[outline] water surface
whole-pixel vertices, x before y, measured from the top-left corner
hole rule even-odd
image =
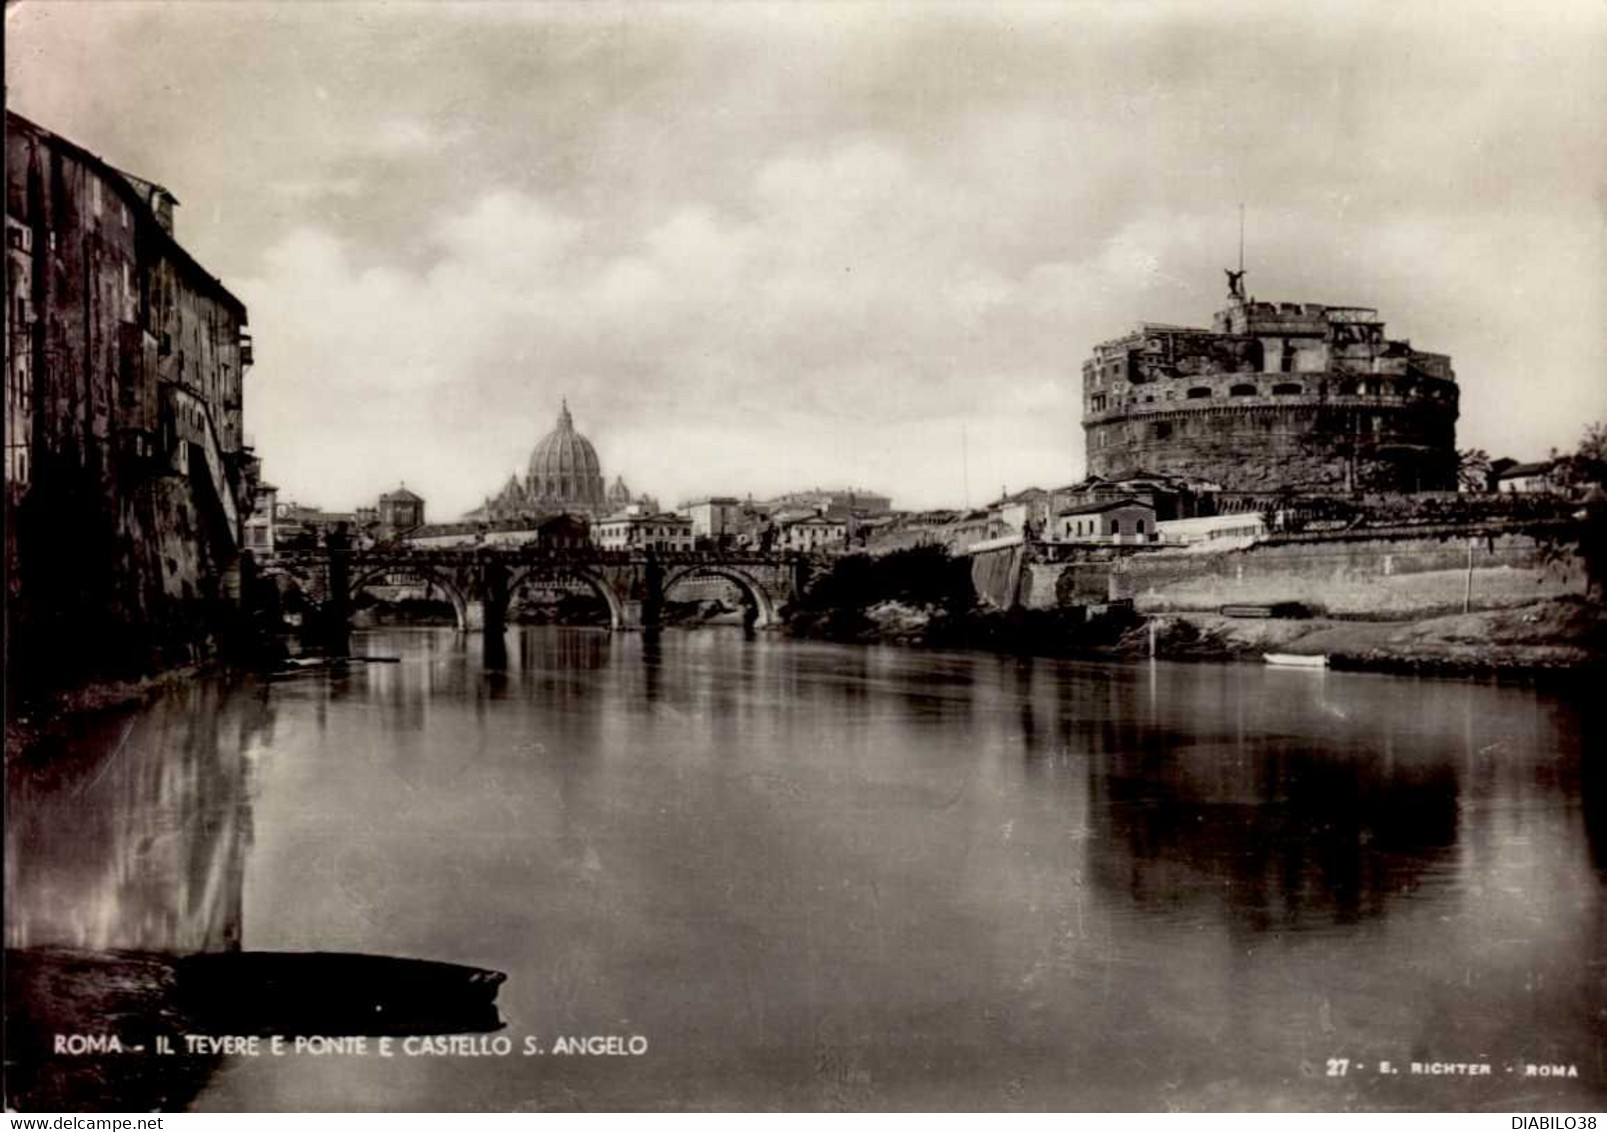
[[[1242,666],[1098,664],[796,642],[724,629],[645,636],[536,627],[509,632],[506,667],[487,670],[476,639],[406,628],[360,635],[356,648],[403,661],[269,683],[199,683],[86,731],[45,771],[32,762],[13,770],[7,830],[8,947],[359,951],[449,961],[508,972],[500,1001],[514,1056],[226,1058],[194,1102],[201,1109],[980,1108],[1600,1108],[1607,1079],[1607,909],[1601,727],[1578,701],[1532,689]],[[645,1057],[520,1056],[526,1037],[549,1049],[558,1036],[645,1036]],[[1491,1077],[1414,1078],[1410,1062],[1489,1063]],[[1525,1078],[1527,1064],[1575,1066],[1575,1079]]]

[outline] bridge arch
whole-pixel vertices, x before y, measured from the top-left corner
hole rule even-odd
[[[392,563],[371,567],[355,572],[348,586],[348,608],[354,607],[357,596],[364,587],[374,584],[389,575],[412,575],[441,590],[453,608],[456,628],[460,633],[469,629],[468,599],[460,586],[451,577],[429,567],[413,564]]]
[[[561,576],[586,583],[607,605],[611,630],[618,630],[627,627],[627,619],[622,598],[604,577],[587,567],[570,563],[543,563],[516,568],[511,572],[506,590],[510,602],[519,589],[531,579],[546,576]]]
[[[753,602],[757,613],[755,628],[765,628],[775,626],[779,621],[776,601],[760,582],[750,574],[738,567],[708,563],[697,563],[671,571],[664,578],[662,592],[667,597],[672,588],[680,582],[696,576],[707,576],[716,577],[732,582]]]

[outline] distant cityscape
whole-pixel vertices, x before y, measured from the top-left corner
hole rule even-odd
[[[876,488],[816,485],[758,499],[741,484],[670,507],[606,474],[599,454],[559,395],[554,427],[535,442],[524,473],[488,489],[480,505],[455,518],[432,515],[427,492],[398,467],[396,488],[346,511],[283,495],[245,437],[242,387],[256,355],[244,304],[185,250],[176,233],[174,196],[157,182],[122,171],[50,130],[8,112],[6,550],[14,642],[26,649],[93,634],[116,667],[144,672],[213,654],[221,628],[237,619],[243,562],[324,546],[338,532],[362,546],[434,549],[493,547],[685,552],[703,549],[831,556],[933,546],[968,554],[1013,541],[1042,547],[1050,559],[1152,550],[1241,548],[1268,536],[1293,499],[1430,499],[1459,493],[1556,494],[1570,490],[1565,465],[1458,452],[1454,438],[1460,398],[1451,359],[1387,337],[1376,309],[1256,300],[1244,290],[1245,271],[1229,272],[1228,301],[1208,329],[1148,323],[1094,347],[1081,372],[1088,474],[1063,486],[1005,491],[986,505],[907,511]]]
[[[600,457],[563,402],[554,428],[535,444],[525,477],[515,476],[474,510],[454,521],[427,522],[425,500],[402,484],[370,506],[335,513],[280,500],[276,488],[263,483],[247,525],[247,545],[257,553],[313,548],[343,523],[362,544],[397,543],[426,550],[484,545],[687,551],[703,548],[770,549],[809,553],[875,552],[935,544],[961,554],[1006,538],[1085,547],[1242,547],[1268,534],[1264,512],[1279,493],[1428,495],[1447,492],[1547,493],[1557,489],[1550,462],[1489,461],[1472,479],[1454,444],[1459,395],[1450,359],[1386,337],[1374,308],[1262,302],[1245,294],[1242,272],[1232,273],[1228,307],[1216,314],[1211,330],[1147,323],[1125,336],[1100,344],[1082,368],[1089,475],[1066,486],[1005,492],[984,507],[897,511],[890,496],[860,488],[798,490],[764,499],[735,493],[691,499],[665,510],[652,495],[634,495],[619,475],[606,487]]]

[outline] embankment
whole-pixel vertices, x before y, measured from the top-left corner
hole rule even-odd
[[[1139,613],[1208,612],[1227,604],[1297,602],[1314,610],[1343,617],[1417,617],[1460,611],[1465,600],[1473,611],[1508,608],[1546,599],[1585,595],[1589,579],[1579,556],[1557,552],[1550,544],[1529,535],[1506,534],[1473,538],[1373,537],[1335,536],[1262,543],[1243,550],[1213,554],[1177,552],[1143,553],[1106,561],[1029,564],[1023,572],[1019,601],[1028,609],[1119,597],[1131,599]]]
[[[1225,554],[1141,553],[1065,562],[1038,561],[1032,548],[1002,544],[962,559],[980,604],[890,601],[888,585],[875,594],[840,587],[836,599],[793,616],[788,627],[797,635],[1057,655],[1143,656],[1150,652],[1153,620],[1155,656],[1200,659],[1256,658],[1268,651],[1326,654],[1336,667],[1453,674],[1552,673],[1562,670],[1595,671],[1607,656],[1601,606],[1587,601],[1588,575],[1580,557],[1530,535],[1291,538]],[[1313,614],[1301,620],[1236,620],[1218,615],[1224,605],[1297,602]]]
[[[1178,659],[1256,659],[1269,652],[1327,656],[1334,668],[1425,674],[1485,676],[1508,674],[1547,675],[1569,672],[1594,675],[1607,665],[1607,610],[1578,598],[1561,598],[1505,609],[1402,620],[1341,620],[1322,618],[1304,620],[1234,619],[1211,613],[1165,613],[1153,617],[1156,655]],[[1125,636],[1117,651],[1132,657],[1148,653],[1150,629],[1147,625]]]

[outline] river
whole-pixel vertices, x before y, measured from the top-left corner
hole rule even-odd
[[[360,633],[353,648],[401,661],[274,681],[197,681],[137,710],[107,716],[11,769],[5,844],[8,948],[351,951],[449,961],[506,972],[499,1000],[509,1054],[224,1056],[194,1092],[195,1109],[1026,1108],[1599,1108],[1607,1098],[1607,834],[1601,717],[1577,696],[1519,687],[1230,665],[1106,664],[802,642],[728,628],[644,635],[531,627],[509,632],[506,665],[486,668],[476,639],[420,628]],[[557,1039],[613,1036],[643,1054],[563,1055]]]

